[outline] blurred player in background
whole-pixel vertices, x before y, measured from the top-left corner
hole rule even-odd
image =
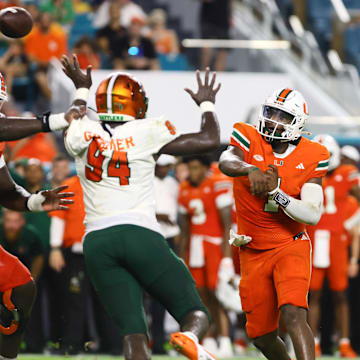
[[[309,227],[309,234],[313,242],[313,264],[310,287],[310,300],[309,323],[315,335],[316,356],[321,356],[320,341],[318,330],[320,315],[320,298],[325,274],[328,279],[330,289],[333,295],[335,310],[336,325],[339,338],[339,350],[342,357],[355,358],[356,354],[351,347],[349,337],[349,310],[346,292],[348,285],[348,275],[356,276],[358,259],[358,237],[353,235],[353,243],[350,260],[348,258],[348,245],[346,231],[357,231],[358,224],[354,224],[351,228],[344,229],[346,209],[348,205],[347,199],[349,194],[354,195],[358,202],[360,201],[360,192],[358,170],[354,165],[340,164],[340,148],[335,139],[329,135],[317,135],[313,140],[326,146],[331,155],[329,162],[329,171],[323,180],[324,204],[324,211],[320,221],[315,227]]]
[[[284,344],[278,335],[279,319],[285,326],[292,340],[298,360],[311,360],[315,359],[313,334],[306,320],[308,304],[307,299],[311,265],[311,245],[305,229],[306,224],[316,224],[320,219],[323,196],[320,178],[326,174],[328,164],[329,154],[326,148],[301,136],[308,116],[307,105],[301,94],[295,90],[286,88],[277,90],[267,98],[262,106],[257,127],[238,122],[234,125],[229,148],[221,155],[219,167],[226,175],[234,177],[234,194],[237,213],[238,233],[232,236],[232,242],[240,247],[240,257],[241,271],[240,294],[243,309],[247,318],[246,328],[249,336],[268,359],[279,360],[290,360]]]
[[[180,255],[185,260],[195,280],[196,285],[203,302],[210,310],[211,316],[215,324],[215,328],[211,330],[203,340],[204,346],[220,357],[232,357],[233,355],[230,337],[229,322],[227,315],[216,297],[215,292],[219,275],[227,277],[226,282],[234,275],[230,246],[228,240],[231,224],[231,213],[232,197],[229,191],[229,186],[224,187],[217,175],[213,175],[209,172],[211,161],[206,155],[194,155],[185,158],[184,162],[188,164],[189,172],[189,178],[180,185],[179,199],[181,218],[181,236]],[[219,343],[219,349],[214,336],[218,335]]]
[[[101,82],[96,93],[97,112],[72,121],[65,136],[65,148],[76,160],[76,166],[84,193],[86,233],[84,241],[84,255],[90,277],[105,308],[118,325],[124,338],[124,354],[126,359],[134,358],[149,359],[147,322],[144,316],[142,297],[143,289],[163,304],[180,324],[182,332],[172,334],[170,343],[180,352],[192,359],[214,359],[199,343],[198,339],[203,337],[208,330],[209,322],[207,311],[198,294],[193,280],[186,266],[169,248],[156,221],[155,204],[153,190],[155,162],[159,154],[180,155],[205,152],[218,148],[220,139],[214,106],[215,98],[220,86],[215,87],[215,75],[211,77],[207,68],[204,84],[197,71],[198,90],[196,94],[186,89],[197,105],[202,107],[201,131],[197,133],[181,135],[169,121],[163,118],[145,118],[148,101],[141,83],[128,74],[119,72],[112,74]],[[80,69],[75,55],[73,65],[65,55],[62,59],[65,74],[72,80],[77,90],[74,104],[86,103],[91,83],[91,75],[89,71],[85,76]],[[88,118],[93,115],[101,121],[96,123]],[[81,108],[78,116],[84,115]]]

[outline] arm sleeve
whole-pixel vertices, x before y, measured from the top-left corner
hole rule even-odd
[[[151,142],[152,153],[154,154],[158,153],[160,149],[164,146],[177,138],[181,134],[170,121],[163,117],[155,119],[151,119],[149,123],[150,126]]]
[[[314,152],[318,152],[318,156],[317,157],[318,159],[316,163],[314,163],[314,166],[312,172],[311,170],[307,179],[308,180],[315,177],[321,177],[325,176],[328,170],[329,160],[330,155],[326,147],[320,144],[315,144],[319,147],[317,149],[313,149]],[[313,154],[309,154],[309,156],[313,156],[314,158],[314,153]]]
[[[54,216],[51,218],[50,231],[50,246],[53,247],[61,247],[63,243],[63,237],[65,229],[65,222],[63,219],[56,217],[58,216]]]
[[[322,186],[318,184],[312,183],[305,183],[301,189],[300,195],[300,199],[296,199],[288,195],[281,190],[278,190],[274,195],[274,199],[283,209],[285,213],[291,218],[298,222],[310,225],[316,225],[319,221],[321,217],[323,208],[323,193]]]
[[[68,128],[64,137],[64,141],[65,147],[68,153],[73,157],[75,157],[81,154],[88,147],[89,143],[92,139],[93,135],[95,135],[94,130],[94,126],[92,126],[93,121],[88,119],[89,118],[85,117],[80,120],[73,120]]]

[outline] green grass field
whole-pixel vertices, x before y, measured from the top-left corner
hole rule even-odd
[[[95,355],[91,356],[87,355],[80,355],[72,357],[60,356],[35,355],[20,355],[18,360],[62,360],[66,359],[71,360],[101,360],[120,359],[124,359],[121,357],[114,357],[102,355]],[[162,356],[153,356],[152,359],[157,360],[168,360],[176,358],[181,359],[186,359],[180,356],[176,357]],[[235,357],[232,359],[249,360],[258,360],[264,358],[256,357]],[[324,359],[333,360],[343,360],[335,357],[322,357],[317,360],[326,360]]]

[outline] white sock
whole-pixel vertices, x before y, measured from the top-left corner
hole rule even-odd
[[[319,344],[320,344],[320,340],[319,337],[315,336],[314,339],[314,341],[316,345]]]
[[[348,338],[340,338],[339,342],[340,346],[342,344],[349,344],[350,343],[350,339]]]
[[[197,336],[193,333],[189,331],[185,331],[187,332],[181,332],[185,335],[186,335],[192,339],[195,343],[198,343],[199,341]]]
[[[224,346],[226,347],[230,346],[231,348],[231,341],[230,337],[224,336],[220,336],[218,337],[219,345],[220,348]]]

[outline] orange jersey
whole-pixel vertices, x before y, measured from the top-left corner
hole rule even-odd
[[[324,229],[338,233],[343,232],[343,224],[345,220],[345,210],[350,189],[355,186],[359,185],[358,172],[357,167],[350,165],[341,165],[323,178],[324,204],[324,212],[319,222],[316,226],[316,229]]]
[[[244,161],[257,167],[263,172],[267,170],[269,165],[274,165],[278,167],[278,173],[281,180],[280,187],[285,193],[299,200],[301,188],[306,182],[312,178],[325,176],[327,170],[329,154],[326,148],[322,145],[302,137],[296,146],[290,144],[287,151],[283,154],[274,154],[272,147],[257,131],[255,127],[244,123],[236,123],[233,129],[230,144],[241,149],[244,154]],[[294,236],[305,230],[305,225],[297,222],[285,214],[281,208],[274,201],[253,196],[250,191],[250,184],[247,176],[234,177],[234,194],[237,216],[238,233],[251,236],[252,240],[246,247],[262,250],[279,247],[291,241]]]
[[[217,176],[207,176],[199,186],[195,187],[189,181],[185,181],[180,184],[179,198],[180,210],[181,212],[186,213],[190,216],[190,233],[192,234],[205,235],[215,237],[223,237],[223,229],[218,209],[227,206],[231,206],[232,200],[227,187],[222,184]]]
[[[63,248],[71,247],[74,243],[81,242],[85,231],[84,221],[85,213],[83,198],[83,194],[80,182],[78,176],[75,176],[65,180],[61,185],[68,185],[68,187],[65,191],[74,193],[74,203],[69,206],[67,211],[63,211],[59,210],[50,212],[49,214],[51,217],[55,216],[65,221],[65,229],[63,239]]]
[[[7,142],[0,142],[0,157],[3,155],[6,143]]]
[[[358,202],[356,198],[352,196],[348,196],[346,200],[346,203],[344,211],[344,218],[345,220],[343,224],[344,226],[343,230],[347,237],[349,246],[352,241],[351,229],[355,226],[360,224],[360,207]]]

